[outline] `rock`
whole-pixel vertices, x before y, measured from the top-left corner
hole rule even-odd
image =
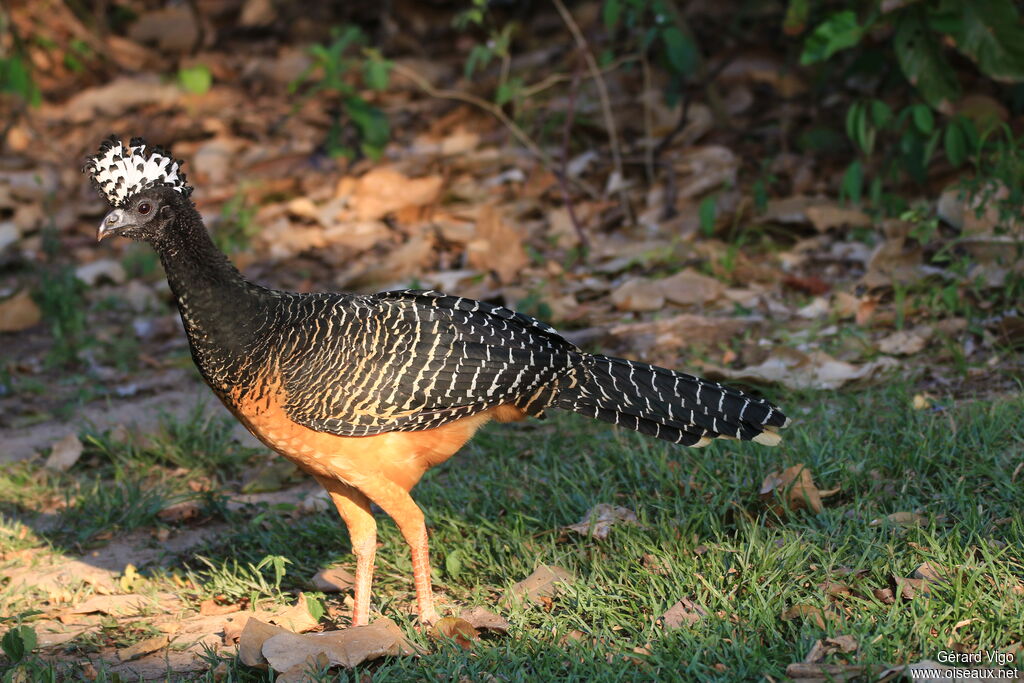
[[[75,273],[76,277],[90,287],[95,286],[100,280],[105,279],[116,284],[122,284],[127,279],[127,275],[121,263],[112,259],[100,259],[90,263],[84,264],[76,268]]]
[[[699,305],[712,302],[722,297],[726,286],[714,278],[702,275],[691,269],[686,269],[674,275],[657,282],[666,299],[671,302],[680,305]]]
[[[20,237],[20,232],[16,227],[13,221],[8,220],[0,222],[0,255],[10,246],[16,243]]]
[[[133,311],[140,314],[150,310],[154,310],[159,308],[159,301],[154,291],[149,286],[138,280],[133,279],[121,290],[120,295]]]
[[[655,281],[644,278],[634,278],[627,280],[611,292],[610,298],[615,307],[624,311],[653,311],[663,309],[665,302],[665,296],[659,284]]]
[[[72,467],[79,459],[83,451],[84,446],[75,433],[70,433],[62,439],[54,443],[50,454],[43,465],[48,469],[59,471],[66,471]]]

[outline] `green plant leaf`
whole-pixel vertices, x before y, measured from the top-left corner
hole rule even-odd
[[[879,129],[884,129],[891,122],[893,115],[891,108],[884,101],[877,99],[873,99],[870,104],[871,108],[871,115],[875,125]]]
[[[1010,0],[983,0],[951,2],[941,4],[948,6],[947,12],[960,20],[944,22],[955,41],[957,49],[976,63],[984,74],[997,81],[1010,82],[1024,81],[1024,27],[1018,10]],[[959,9],[959,17],[954,13]]]
[[[359,132],[363,151],[366,155],[373,159],[379,158],[390,137],[390,126],[387,118],[381,110],[357,96],[349,96],[344,99],[345,110]]]
[[[847,199],[854,203],[859,203],[862,195],[863,179],[863,166],[860,160],[856,160],[849,165],[843,176],[840,187],[840,197]]]
[[[41,103],[41,93],[35,83],[26,62],[17,56],[6,58],[0,57],[0,93],[5,92],[14,94],[19,96],[32,107],[38,107]]]
[[[12,628],[5,634],[0,642],[0,647],[8,658],[15,663],[19,662],[37,646],[37,638],[34,629],[26,625],[19,625]]]
[[[717,213],[717,203],[715,195],[710,195],[702,200],[699,205],[698,209],[701,231],[704,235],[709,236],[714,234],[715,225]]]
[[[376,54],[372,51],[368,51],[367,57],[364,63],[364,79],[367,85],[372,89],[376,91],[383,91],[388,87],[390,76],[390,72],[393,65],[391,61],[384,59],[378,54]]]
[[[324,604],[321,598],[311,594],[304,594],[307,609],[313,619],[318,622],[326,612]]]
[[[668,62],[672,70],[679,74],[688,75],[695,71],[697,63],[697,50],[693,40],[688,37],[677,26],[670,26],[661,32],[661,39],[664,45]]]
[[[930,108],[925,105],[920,104],[912,106],[912,115],[915,125],[923,134],[927,135],[931,134],[934,129],[934,117]]]
[[[445,573],[452,578],[457,578],[462,572],[463,564],[462,560],[463,552],[461,549],[457,549],[452,552],[447,554],[445,558]]]
[[[178,73],[178,79],[180,87],[186,91],[195,94],[203,94],[209,91],[212,84],[212,75],[209,69],[204,65],[200,64],[193,66],[180,69]]]
[[[801,65],[807,65],[826,60],[836,53],[855,45],[860,41],[866,27],[862,27],[858,24],[855,12],[851,10],[844,10],[833,14],[815,28],[806,39],[800,59]]]
[[[967,141],[963,131],[956,121],[952,121],[945,127],[944,138],[944,145],[946,157],[954,167],[960,167],[967,159]]]
[[[480,44],[473,46],[467,58],[464,68],[464,77],[470,79],[475,71],[484,69],[492,59],[494,55],[493,51],[485,45]]]
[[[901,15],[894,35],[893,44],[901,69],[905,76],[930,106],[945,113],[952,112],[952,102],[958,98],[960,89],[954,73],[944,55],[937,36],[930,31],[920,12],[916,8]]]
[[[622,8],[621,0],[606,0],[602,10],[602,17],[606,30],[610,33],[617,27],[621,16]]]

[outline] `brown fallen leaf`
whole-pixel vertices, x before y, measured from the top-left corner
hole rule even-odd
[[[475,238],[466,245],[466,257],[468,265],[479,270],[495,272],[503,283],[512,282],[518,278],[522,269],[529,264],[529,258],[523,246],[523,237],[513,225],[504,219],[501,213],[495,205],[487,204],[481,209],[477,218]]]
[[[878,341],[877,347],[880,352],[892,355],[913,355],[923,350],[928,342],[928,335],[921,334],[913,331],[897,331]]]
[[[705,365],[703,374],[710,379],[727,379],[751,383],[777,383],[792,389],[837,389],[851,382],[871,380],[900,364],[893,358],[883,357],[859,366],[836,359],[821,351],[807,353],[785,347],[776,349],[770,357],[759,365],[736,369]]]
[[[63,438],[53,444],[51,451],[44,464],[47,469],[59,471],[66,471],[72,467],[78,460],[82,453],[84,448],[83,444],[75,433],[70,433]]]
[[[81,603],[70,607],[67,611],[72,614],[86,614],[96,612],[117,616],[134,615],[160,606],[156,600],[137,594],[127,594],[125,595],[95,595]]]
[[[501,616],[493,613],[482,607],[478,606],[470,609],[465,609],[460,613],[459,618],[472,625],[475,629],[492,631],[496,633],[506,634],[510,628],[510,624]]]
[[[708,614],[706,609],[687,598],[683,598],[672,606],[661,615],[658,620],[664,629],[670,629],[681,628],[685,626],[692,627],[704,617]]]
[[[609,330],[609,334],[616,340],[642,356],[663,350],[675,352],[682,348],[700,345],[708,347],[728,342],[753,326],[750,322],[731,318],[710,317],[693,314],[680,315],[649,321],[616,325]]]
[[[382,618],[367,626],[352,627],[344,630],[310,634],[297,634],[289,632],[282,632],[272,635],[261,642],[260,655],[275,671],[284,672],[301,665],[311,657],[316,659],[323,653],[329,664],[352,668],[364,662],[386,656],[414,655],[416,650],[394,622],[386,618]],[[245,631],[241,641],[245,643]]]
[[[822,296],[830,291],[831,285],[827,282],[816,276],[801,277],[794,275],[788,275],[781,280],[785,286],[814,296]]]
[[[124,662],[131,661],[164,648],[169,644],[170,640],[167,635],[160,635],[137,642],[125,648],[118,650],[118,656],[120,660]]]
[[[667,559],[663,560],[654,555],[646,552],[642,557],[641,561],[644,568],[653,574],[665,576],[671,574],[671,564]]]
[[[199,502],[194,500],[188,500],[176,503],[164,508],[157,513],[157,517],[164,522],[181,522],[196,518],[200,515],[202,508]]]
[[[930,594],[929,582],[923,579],[918,579],[899,577],[894,577],[894,582],[896,587],[895,596],[901,596],[907,600],[911,600],[920,595],[927,598]]]
[[[561,584],[571,582],[574,577],[568,570],[558,566],[540,565],[529,577],[513,585],[505,594],[505,600],[524,599],[540,604],[543,598],[551,598],[559,593]]]
[[[32,298],[28,290],[22,290],[0,302],[0,332],[17,332],[31,327],[39,323],[42,318],[41,310]]]
[[[430,630],[430,635],[436,639],[453,639],[463,650],[472,650],[473,642],[479,640],[480,633],[474,626],[464,619],[452,617],[446,617],[439,620]]]
[[[276,635],[291,634],[286,629],[263,622],[255,618],[250,617],[245,623],[238,641],[239,649],[239,657],[243,664],[254,667],[267,668],[268,662],[261,651],[265,642]]]
[[[932,562],[925,562],[918,566],[913,573],[913,578],[920,579],[932,582],[942,582],[948,579],[949,573],[948,569]]]
[[[884,521],[897,525],[906,527],[921,526],[927,523],[928,519],[925,515],[913,512],[902,511],[891,513],[884,518]],[[874,527],[883,525],[883,518],[875,518],[868,525]]]
[[[300,592],[294,605],[268,618],[269,622],[297,633],[308,631],[318,626],[318,622],[309,611],[305,594]]]
[[[316,590],[326,593],[331,593],[342,592],[353,588],[355,581],[354,575],[346,569],[339,567],[324,569],[316,573],[312,579],[312,583]]]
[[[200,615],[207,616],[223,615],[240,611],[242,606],[238,603],[224,604],[220,604],[212,598],[201,602],[199,608]]]
[[[627,508],[604,503],[600,503],[591,508],[578,523],[566,526],[565,529],[583,535],[602,540],[607,538],[613,526],[618,523],[629,525],[637,525],[638,521],[635,513]]]
[[[810,620],[820,628],[826,629],[826,620],[833,620],[838,619],[837,613],[830,609],[823,609],[816,606],[804,604],[797,604],[782,612],[780,618],[784,621],[790,621],[796,619]]]
[[[814,483],[810,470],[803,464],[797,464],[782,471],[769,473],[762,482],[759,494],[764,501],[773,500],[778,492],[784,493],[784,508],[794,510],[805,508],[810,509],[813,513],[818,514],[823,510],[822,499],[835,494],[840,489],[819,490]],[[776,513],[781,515],[783,508],[777,507]]]
[[[860,210],[844,207],[834,204],[819,204],[814,206],[810,206],[805,209],[805,214],[818,232],[825,232],[831,228],[848,227],[869,227],[872,222],[870,216]]]
[[[842,653],[848,653],[855,652],[858,648],[858,641],[852,636],[846,635],[836,636],[836,637],[817,640],[808,654],[804,659],[802,663],[811,664],[822,661],[826,656],[837,652]]]
[[[656,282],[646,278],[632,278],[627,280],[611,292],[610,299],[614,306],[619,310],[640,312],[645,311],[656,311],[664,307],[665,297],[660,287]]]
[[[893,592],[890,588],[879,588],[872,591],[874,597],[884,604],[890,605],[895,602],[895,596]]]
[[[434,203],[438,199],[443,182],[441,176],[437,175],[414,179],[409,178],[395,169],[377,166],[358,179],[344,178],[340,181],[336,193],[337,197],[348,196],[350,204],[353,208],[357,219],[363,221],[380,219],[389,214],[405,208],[423,206]]]

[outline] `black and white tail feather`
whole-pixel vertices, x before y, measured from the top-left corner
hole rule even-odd
[[[703,447],[716,438],[747,440],[769,446],[776,446],[782,439],[776,430],[788,426],[790,420],[777,408],[768,402],[720,384],[652,365],[599,355],[588,355],[575,373],[572,385],[561,389],[555,401],[557,407],[637,431],[650,436],[688,446]]]

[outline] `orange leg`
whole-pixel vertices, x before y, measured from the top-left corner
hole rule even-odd
[[[369,499],[357,489],[337,480],[316,476],[321,485],[328,491],[340,515],[347,526],[356,561],[353,616],[351,626],[362,626],[368,624],[369,605],[376,549],[376,534],[377,526],[371,512]]]
[[[411,552],[415,588],[417,599],[419,619],[423,624],[433,624],[439,619],[433,604],[427,533],[422,512],[404,488],[381,475],[364,478],[358,482],[359,490],[380,507],[395,521],[410,548]]]

